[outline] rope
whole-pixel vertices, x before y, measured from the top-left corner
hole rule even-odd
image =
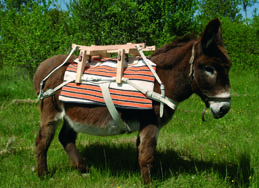
[[[65,64],[77,48],[77,45],[75,45],[73,49],[72,49],[70,53],[62,64],[57,67],[53,70],[41,81],[40,86],[40,92],[38,96],[38,101],[40,100],[43,94],[42,90],[45,82],[51,75]]]

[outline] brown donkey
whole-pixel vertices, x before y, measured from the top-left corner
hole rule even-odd
[[[195,92],[211,110],[214,118],[221,118],[230,110],[230,93],[229,70],[231,66],[231,62],[224,48],[221,30],[221,23],[217,18],[208,23],[200,38],[196,40],[186,39],[179,39],[159,49],[153,54],[151,59],[157,66],[156,71],[165,87],[165,96],[178,103],[188,98]],[[63,121],[63,126],[59,134],[59,139],[72,161],[73,166],[77,168],[80,172],[86,172],[86,163],[78,150],[76,146],[76,137],[79,132],[95,135],[111,135],[125,133],[121,131],[117,131],[118,127],[106,107],[102,106],[71,103],[61,103],[59,100],[60,89],[55,94],[40,101],[40,129],[36,137],[37,168],[39,177],[48,173],[47,162],[47,152],[55,133],[59,121]],[[141,110],[117,109],[122,119],[129,127],[133,131],[139,131],[137,142],[138,150],[138,158],[142,177],[145,184],[151,181],[150,173],[152,168],[159,130],[170,121],[175,110],[170,108],[166,104],[164,107],[164,112],[162,117],[160,117],[160,102],[153,101],[153,110]],[[61,64],[67,56],[63,55],[59,55],[50,58],[40,64],[34,78],[34,88],[39,95],[41,81],[55,68]],[[67,67],[76,57],[71,57],[63,66],[47,79],[43,87],[44,91],[50,88],[54,88],[62,83],[64,78],[64,74]],[[154,91],[160,93],[160,85],[155,81]]]

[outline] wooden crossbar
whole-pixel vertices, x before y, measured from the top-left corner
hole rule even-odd
[[[124,64],[125,54],[128,54],[134,57],[140,55],[136,47],[138,45],[142,46],[142,51],[155,51],[156,47],[154,46],[146,46],[145,43],[139,43],[135,44],[131,43],[126,43],[128,44],[120,45],[107,45],[103,46],[95,45],[87,46],[72,44],[72,49],[76,45],[81,54],[83,54],[81,59],[82,60],[78,62],[78,67],[76,77],[76,83],[81,83],[81,79],[83,72],[84,69],[87,62],[86,61],[92,56],[109,57],[109,54],[113,53],[117,53],[120,57],[117,68],[117,76],[116,81],[117,83],[121,83],[121,79],[123,75],[123,70]]]
[[[88,46],[77,45],[77,46],[80,51],[85,50],[86,50],[86,55],[93,55],[91,56],[99,55],[105,57],[102,55],[107,55],[111,53],[117,53],[119,49],[123,49],[125,50],[125,54],[129,54],[134,56],[139,55],[138,51],[136,48],[137,44],[141,46],[143,51],[155,51],[156,47],[154,46],[146,46],[145,43],[138,43],[134,44],[132,43],[128,43],[124,45],[112,45],[100,46],[96,45]],[[72,47],[73,48],[76,44],[73,44]]]
[[[135,49],[136,47],[136,45],[141,45],[142,48],[146,48],[145,43],[136,43],[138,44],[126,43],[128,44],[120,45],[103,45],[105,46],[95,45],[87,46],[77,45],[79,50],[97,51],[107,50],[111,50],[126,49],[124,50],[129,49]],[[73,47],[75,44],[72,45],[72,46]]]

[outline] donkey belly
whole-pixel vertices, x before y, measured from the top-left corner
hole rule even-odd
[[[100,125],[95,125],[89,124],[86,122],[78,122],[74,120],[67,116],[65,116],[65,119],[74,130],[79,133],[83,133],[91,135],[100,136],[109,136],[122,134],[128,132],[124,130],[126,130],[126,126],[124,129],[122,129],[116,124],[114,120],[111,120],[106,123],[100,123]],[[129,127],[131,132],[134,132],[139,130],[140,124],[138,121],[131,121],[133,122],[127,123]]]

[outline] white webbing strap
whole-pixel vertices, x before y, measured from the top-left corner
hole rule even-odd
[[[46,98],[55,94],[56,91],[60,89],[67,84],[73,82],[75,82],[75,79],[71,79],[71,80],[64,81],[64,82],[57,86],[53,89],[49,89],[45,91],[41,91],[41,96],[40,94],[38,100]],[[94,83],[101,81],[105,81],[114,82],[116,80],[113,76],[112,78],[90,78],[82,80],[85,82]]]
[[[177,106],[177,103],[171,99],[167,97],[162,97],[161,94],[151,91],[147,91],[146,94],[147,97],[158,102],[165,104],[171,108],[171,109],[176,110]]]
[[[124,77],[121,79],[126,83],[127,83],[136,89],[144,94],[149,98],[158,102],[160,102],[160,111],[161,109],[161,102],[164,105],[165,104],[171,108],[175,110],[177,106],[178,103],[169,98],[165,96],[161,96],[161,94],[148,90],[144,89],[145,88],[140,87],[136,84],[130,80]]]
[[[110,94],[109,89],[110,82],[106,82],[101,84],[100,83],[100,87],[102,91],[103,97],[109,112],[116,123],[120,129],[129,132],[131,132],[131,130],[128,125],[124,122],[122,120],[118,112],[115,107]]]
[[[49,89],[44,92],[41,93],[41,96],[40,94],[38,100],[41,99],[39,100],[46,98],[55,94],[57,90],[61,89],[63,86],[67,84],[75,81],[75,79],[71,80],[69,80],[65,82],[64,82],[53,89]]]
[[[53,70],[41,81],[40,86],[40,91],[38,96],[38,100],[40,100],[42,97],[43,93],[42,88],[43,90],[44,83],[52,74],[65,64],[77,48],[77,46],[76,44],[69,54],[62,64],[61,64]]]
[[[162,82],[154,69],[152,68],[151,61],[149,59],[148,60],[144,54],[140,45],[138,45],[136,46],[141,56],[148,67],[154,76],[157,81],[160,85],[161,93],[161,98],[164,98],[165,96],[165,88]],[[164,103],[161,102],[160,105],[160,117],[164,116],[163,115]]]

